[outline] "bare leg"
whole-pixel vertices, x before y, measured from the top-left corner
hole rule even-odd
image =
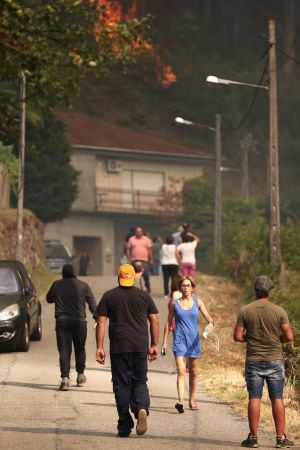
[[[271,399],[272,407],[272,412],[274,420],[276,431],[276,433],[278,437],[282,437],[284,435],[285,431],[285,408],[282,399]]]
[[[259,398],[250,398],[248,404],[248,417],[250,433],[255,437],[257,436],[259,420],[260,416],[260,405],[261,399]]]
[[[185,375],[185,362],[184,357],[180,356],[179,356],[175,358],[177,370],[177,385],[178,399],[178,403],[183,404],[184,396]]]
[[[196,396],[197,376],[198,374],[198,360],[194,358],[188,358],[189,368],[189,407],[192,408],[196,408],[195,398]]]

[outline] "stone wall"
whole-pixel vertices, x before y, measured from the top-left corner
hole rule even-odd
[[[23,257],[22,261],[29,271],[34,271],[40,268],[44,263],[44,225],[30,210],[24,210],[23,233]],[[0,259],[15,259],[16,243],[16,226],[17,213],[16,209],[6,208],[0,208]]]

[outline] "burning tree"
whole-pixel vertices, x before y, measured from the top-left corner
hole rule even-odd
[[[61,100],[68,101],[71,95],[79,89],[81,82],[89,72],[99,75],[106,73],[116,64],[123,67],[136,61],[138,54],[151,52],[159,60],[150,41],[144,38],[145,31],[150,25],[149,17],[141,17],[138,10],[138,2],[133,0],[128,10],[123,10],[119,1],[105,0],[51,0],[44,2],[37,0],[2,0],[0,12],[0,37],[1,53],[0,76],[0,134],[6,139],[14,133],[18,120],[17,105],[19,74],[25,73],[27,81],[27,93],[28,115],[34,116],[38,110],[46,105],[53,107]],[[166,68],[169,78],[172,69]],[[161,74],[162,84],[167,83]]]

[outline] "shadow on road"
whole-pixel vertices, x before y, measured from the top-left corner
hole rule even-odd
[[[100,431],[94,431],[75,429],[46,428],[10,427],[0,427],[1,430],[16,433],[31,433],[44,434],[65,435],[86,436],[107,437],[109,438],[117,436],[113,433],[104,432]],[[214,445],[224,448],[224,446],[233,447],[240,447],[240,444],[236,442],[212,439],[208,439],[199,437],[183,436],[171,436],[167,435],[163,436],[161,435],[157,436],[149,434],[145,435],[141,438],[134,435],[128,439],[156,440],[176,441],[194,443],[201,444],[209,446]]]

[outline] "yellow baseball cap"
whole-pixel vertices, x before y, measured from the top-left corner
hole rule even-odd
[[[119,280],[119,285],[129,287],[134,285],[135,281],[135,272],[134,267],[130,264],[122,264],[119,268],[118,278]]]

